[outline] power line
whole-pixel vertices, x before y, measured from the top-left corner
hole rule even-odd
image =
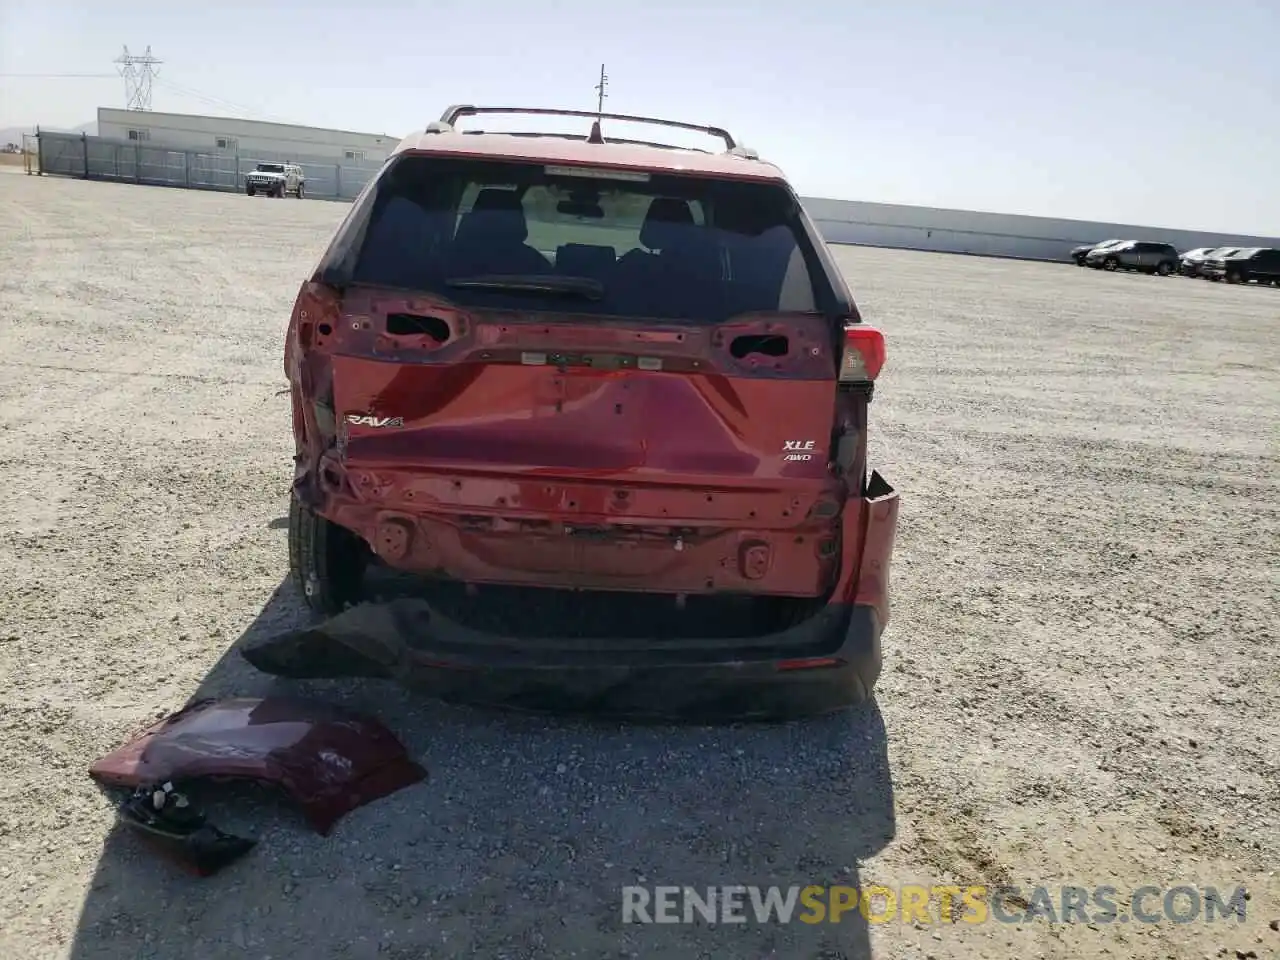
[[[117,79],[120,74],[102,73],[0,73],[0,78],[47,79]]]
[[[181,95],[201,101],[210,105],[232,110],[270,121],[286,123],[291,122],[270,114],[265,113],[259,109],[202,92],[193,88],[157,77],[155,81],[163,87]]]
[[[120,64],[120,75],[124,77],[126,86],[127,110],[151,111],[152,85],[155,75],[154,68],[163,62],[152,55],[149,44],[144,54],[140,56],[130,54],[126,45],[123,49],[123,54],[113,62]]]

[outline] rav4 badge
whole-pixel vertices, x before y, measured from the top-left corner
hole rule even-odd
[[[378,417],[370,415],[347,414],[345,418],[348,424],[378,428],[403,427],[403,417]]]

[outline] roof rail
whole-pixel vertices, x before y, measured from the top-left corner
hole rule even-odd
[[[450,132],[461,117],[489,114],[511,114],[574,117],[597,120],[604,119],[626,122],[644,123],[694,131],[723,139],[726,146],[726,151],[731,153],[738,149],[738,143],[728,131],[722,128],[641,116],[588,111],[548,108],[490,107],[467,105],[452,105],[444,112],[438,122],[428,125],[427,132]]]

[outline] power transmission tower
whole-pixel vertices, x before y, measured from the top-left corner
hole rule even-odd
[[[605,72],[605,65],[601,64],[600,75],[598,84],[594,88],[597,93],[597,106],[598,120],[603,112],[603,102],[608,96],[607,90],[608,78]]]
[[[154,68],[163,62],[152,55],[151,49],[148,44],[144,55],[138,56],[129,54],[128,47],[124,46],[122,55],[114,61],[119,67],[119,71],[125,80],[128,110],[151,111],[153,80],[156,72]]]

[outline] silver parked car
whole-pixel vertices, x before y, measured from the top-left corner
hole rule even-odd
[[[1122,269],[1167,276],[1175,272],[1179,264],[1179,254],[1171,244],[1147,241],[1128,241],[1124,243],[1090,251],[1086,257],[1086,266],[1113,271]]]
[[[1237,252],[1239,248],[1227,247],[1218,248],[1199,248],[1183,253],[1180,259],[1179,271],[1182,275],[1192,277],[1200,276],[1203,267],[1207,261],[1229,257]]]

